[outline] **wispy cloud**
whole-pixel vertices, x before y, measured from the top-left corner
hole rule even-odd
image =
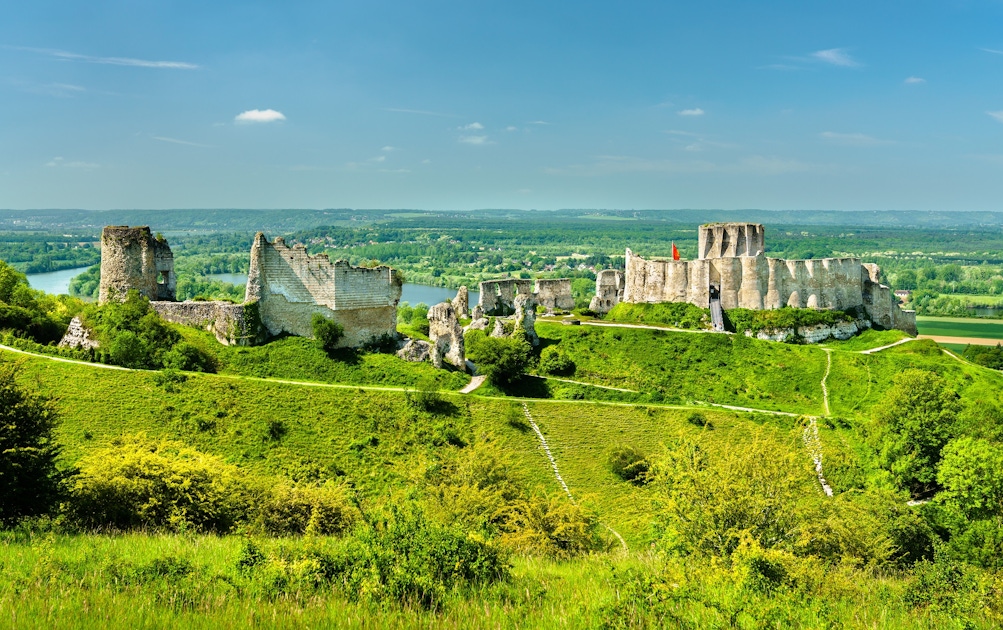
[[[466,131],[472,131],[483,130],[484,126],[478,122],[474,122],[458,127],[459,130]]]
[[[381,148],[381,151],[388,153],[397,151],[401,150],[399,148],[392,146],[388,145]]]
[[[862,65],[851,57],[844,48],[833,48],[831,49],[821,50],[811,53],[811,59],[832,65],[844,67],[854,67]]]
[[[526,124],[535,125],[541,125],[545,126],[547,125],[551,125],[552,123],[542,120],[533,120]]]
[[[509,132],[513,132],[518,130],[518,127],[510,125],[505,128],[505,131]]]
[[[988,48],[980,48],[980,51],[981,50],[988,53],[1000,55],[1003,55],[1003,50],[1000,50]]]
[[[75,61],[87,63],[148,68],[193,70],[199,68],[198,64],[176,61],[161,61],[122,57],[103,57],[87,55],[54,49],[23,47],[9,47],[15,49],[45,55],[67,61]]]
[[[395,108],[390,107],[386,108],[382,108],[382,111],[397,113],[403,113],[441,117],[453,117],[453,115],[439,112],[430,111],[405,108]]]
[[[594,163],[588,164],[577,164],[562,168],[544,168],[545,173],[555,175],[588,176],[605,176],[626,173],[681,174],[720,172],[763,175],[780,175],[790,173],[820,170],[820,166],[795,160],[771,156],[752,155],[741,158],[735,161],[720,163],[707,160],[677,160],[651,159],[628,156],[607,156],[596,156]]]
[[[926,83],[926,80],[919,77],[911,76],[904,80],[905,84],[913,85]]]
[[[158,141],[182,145],[204,148],[212,148],[212,146],[204,144],[174,138],[159,136],[151,136],[151,138]]]
[[[254,109],[245,111],[237,115],[234,119],[236,123],[266,123],[282,121],[286,120],[285,115],[278,111],[271,109],[262,110]]]
[[[20,90],[28,93],[45,95],[60,98],[71,98],[85,93],[86,89],[82,86],[63,83],[33,84],[27,84],[18,82],[14,82]]]
[[[99,168],[101,166],[96,163],[80,161],[67,161],[62,157],[55,157],[44,165],[47,167],[54,168],[70,168],[93,169]]]
[[[878,146],[894,144],[894,141],[880,139],[861,133],[842,133],[827,131],[819,134],[820,137],[829,142],[840,145],[861,147]]]
[[[700,108],[692,108],[678,111],[677,114],[681,116],[702,116],[706,113]]]
[[[695,137],[699,137],[699,134],[693,132],[678,130],[665,130],[663,133],[676,136]]]
[[[998,121],[1003,123],[1003,110],[999,111],[987,111],[986,113]]]
[[[491,143],[487,135],[467,135],[459,137],[459,142],[467,144],[476,145],[482,145],[491,144]]]

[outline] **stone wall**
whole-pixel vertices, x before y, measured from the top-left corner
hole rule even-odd
[[[759,224],[713,224],[700,227],[699,249],[702,257],[696,260],[648,260],[635,255],[630,249],[626,250],[622,293],[618,291],[619,279],[613,270],[606,270],[597,275],[596,292],[592,309],[603,314],[620,301],[635,303],[687,302],[705,308],[709,306],[711,285],[719,289],[722,308],[774,309],[784,307],[845,310],[863,309],[874,324],[883,328],[897,328],[916,335],[915,312],[901,310],[891,290],[880,282],[880,271],[876,265],[862,263],[858,258],[835,258],[796,260],[768,258],[762,253],[764,246],[764,230]]]
[[[513,313],[515,308],[514,303],[515,295],[520,293],[529,294],[533,292],[534,281],[527,279],[501,279],[503,280],[482,281],[479,286],[480,294],[478,303],[484,315],[508,315]]]
[[[575,306],[570,277],[560,279],[538,279],[535,283],[535,296],[536,302],[549,310],[572,310]]]
[[[108,226],[103,229],[101,243],[101,277],[99,291],[99,304],[114,299],[122,300],[129,290],[134,290],[151,300],[174,300],[176,284],[172,251],[165,240],[153,237],[149,227]]]
[[[613,269],[608,269],[597,272],[596,287],[596,292],[590,303],[590,310],[600,314],[608,313],[611,309],[623,299],[625,284],[623,272]]]
[[[253,242],[245,302],[258,302],[261,322],[271,335],[285,333],[309,337],[313,335],[311,322],[313,314],[318,313],[341,324],[346,334],[339,345],[354,347],[384,335],[396,335],[396,310],[401,294],[402,282],[391,267],[383,266],[368,268],[353,267],[345,261],[331,262],[326,255],[311,256],[301,244],[289,248],[281,237],[271,243],[259,232]]]
[[[257,303],[241,304],[213,301],[201,301],[167,302],[151,302],[151,306],[165,321],[207,330],[213,333],[219,342],[225,345],[250,346],[262,340],[264,333],[258,314],[258,307]]]
[[[747,223],[716,223],[700,225],[698,235],[698,258],[715,258],[745,256],[757,256],[765,251],[765,229],[761,224]]]
[[[451,302],[442,302],[431,307],[428,312],[429,330],[429,337],[432,343],[431,358],[433,365],[439,368],[443,367],[443,363],[448,363],[462,371],[466,371],[466,363],[464,341],[464,332],[458,321],[457,313]]]

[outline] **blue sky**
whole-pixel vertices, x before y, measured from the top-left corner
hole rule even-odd
[[[883,2],[452,2],[441,1],[295,2],[55,2],[7,2],[0,23],[0,208],[483,208],[686,208],[1003,210],[1003,1]]]

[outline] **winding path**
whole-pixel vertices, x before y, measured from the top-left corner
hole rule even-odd
[[[568,486],[561,475],[556,461],[543,434],[533,418],[528,408],[527,404],[523,401],[522,405],[524,414],[537,436],[554,472],[555,477],[564,490],[570,500],[575,503],[574,498]],[[599,522],[618,539],[625,553],[630,551],[624,539],[617,531],[607,524]]]

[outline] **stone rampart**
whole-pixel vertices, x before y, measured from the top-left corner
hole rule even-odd
[[[258,314],[258,307],[257,303],[237,304],[215,301],[196,301],[174,302],[154,301],[150,305],[164,320],[191,327],[204,329],[213,333],[219,342],[225,345],[250,346],[261,340],[264,334]]]
[[[479,284],[479,304],[484,315],[508,315],[514,313],[515,308],[514,301],[517,294],[529,294],[533,292],[534,281],[527,279],[503,279],[499,280],[484,281]]]
[[[575,306],[570,277],[559,279],[538,279],[535,283],[535,296],[536,302],[549,310],[572,310]]]
[[[281,237],[270,243],[262,233],[257,233],[252,248],[245,302],[258,302],[261,322],[272,336],[283,333],[312,337],[312,315],[318,313],[343,325],[345,335],[340,345],[354,347],[384,335],[396,335],[396,310],[401,294],[402,282],[391,267],[383,266],[368,268],[353,267],[345,261],[331,262],[326,255],[310,255],[302,245],[289,248]]]
[[[174,272],[173,255],[165,239],[153,237],[149,227],[107,226],[102,230],[101,249],[101,275],[99,291],[99,303],[105,303],[113,299],[123,300],[129,290],[134,290],[151,300],[175,300],[176,277]]]

